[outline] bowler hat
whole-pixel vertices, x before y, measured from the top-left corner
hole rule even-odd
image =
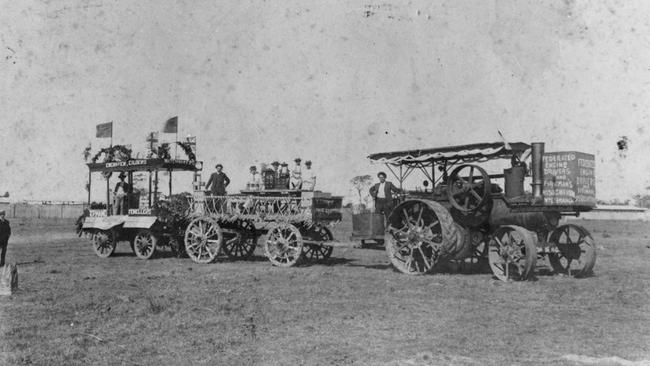
[[[273,166],[278,166],[281,164],[277,161],[274,161],[270,164]]]
[[[301,158],[298,158],[294,159],[294,162],[299,163],[302,161]]]
[[[382,177],[382,175],[385,179],[387,177],[386,173],[382,172],[379,172],[377,175],[377,177]]]
[[[311,160],[307,160],[306,162],[305,160],[305,165],[311,165],[312,164]]]
[[[223,168],[223,165],[222,164],[218,164],[214,167],[217,168],[219,167]]]
[[[118,177],[119,178],[123,178],[127,177],[125,173],[123,172],[122,171]]]

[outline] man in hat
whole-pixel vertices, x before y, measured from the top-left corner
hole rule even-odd
[[[303,184],[301,176],[301,158],[298,158],[294,159],[295,164],[296,164],[294,168],[291,172],[290,184],[290,188],[294,190],[300,190]]]
[[[216,172],[212,173],[206,185],[206,190],[210,190],[211,195],[216,196],[222,196],[226,195],[226,187],[230,184],[230,180],[226,174],[223,171],[222,173],[223,167],[220,163],[215,166]]]
[[[386,174],[383,172],[379,172],[377,175],[379,179],[379,183],[377,183],[370,188],[369,192],[375,201],[375,213],[382,214],[386,217],[390,214],[394,207],[393,202],[393,198],[392,193],[399,193],[400,189],[398,188],[390,182],[386,180]]]
[[[248,183],[247,186],[248,190],[255,191],[256,191],[260,190],[261,184],[261,180],[259,176],[257,171],[257,167],[255,165],[251,165],[249,169],[251,175],[251,179]]]
[[[6,214],[5,210],[0,210],[0,252],[1,250],[0,257],[0,267],[5,266],[5,258],[8,242],[8,240],[11,235],[11,230],[10,225],[8,220],[6,220],[5,215]]]
[[[302,180],[302,190],[312,191],[314,190],[316,181],[316,175],[312,167],[312,162],[308,159],[305,163],[305,170],[303,170],[301,174]]]
[[[125,172],[121,172],[119,176],[120,182],[117,183],[114,190],[115,212],[116,215],[128,215],[128,195],[130,192],[130,186],[127,182],[123,181],[126,176]]]

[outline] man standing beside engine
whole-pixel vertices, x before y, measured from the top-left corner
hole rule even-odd
[[[399,193],[400,189],[396,187],[390,182],[386,180],[386,174],[383,172],[379,172],[377,176],[378,176],[380,182],[375,184],[370,188],[369,192],[375,201],[375,213],[382,214],[386,217],[390,214],[394,207],[392,193]]]

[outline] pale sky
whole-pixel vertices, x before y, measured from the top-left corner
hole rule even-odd
[[[13,199],[86,200],[87,169],[82,158],[83,148],[91,142],[94,154],[109,141],[95,138],[95,124],[114,121],[114,144],[131,144],[142,151],[147,133],[159,129],[167,118],[179,115],[180,135],[198,135],[198,157],[206,163],[205,177],[219,161],[233,180],[232,192],[245,185],[251,163],[276,160],[291,162],[296,156],[312,160],[319,176],[318,189],[351,196],[349,180],[359,174],[373,174],[385,168],[369,164],[365,156],[374,152],[498,141],[498,129],[511,141],[546,142],[546,151],[579,151],[596,154],[597,194],[599,199],[626,198],[650,186],[650,139],[648,135],[648,88],[650,84],[650,1],[523,1],[507,0],[483,1],[264,1],[9,1],[0,2],[0,33],[1,53],[0,192],[9,191]],[[621,156],[615,143],[622,135],[629,138],[629,152]],[[191,190],[189,184],[174,191]]]

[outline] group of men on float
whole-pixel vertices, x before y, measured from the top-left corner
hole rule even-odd
[[[288,164],[275,161],[270,164],[273,168],[272,172],[276,180],[280,181],[281,177],[288,176],[289,180],[288,189],[293,190],[313,191],[316,183],[316,175],[312,167],[312,162],[309,160],[305,161],[304,169],[301,165],[302,160],[299,158],[294,159],[295,165],[291,171],[288,170]],[[259,173],[256,165],[250,166],[251,179],[247,184],[247,190],[252,191],[262,190],[265,189],[264,179],[262,175],[265,171],[269,171],[271,170],[266,168],[266,164],[262,164]]]

